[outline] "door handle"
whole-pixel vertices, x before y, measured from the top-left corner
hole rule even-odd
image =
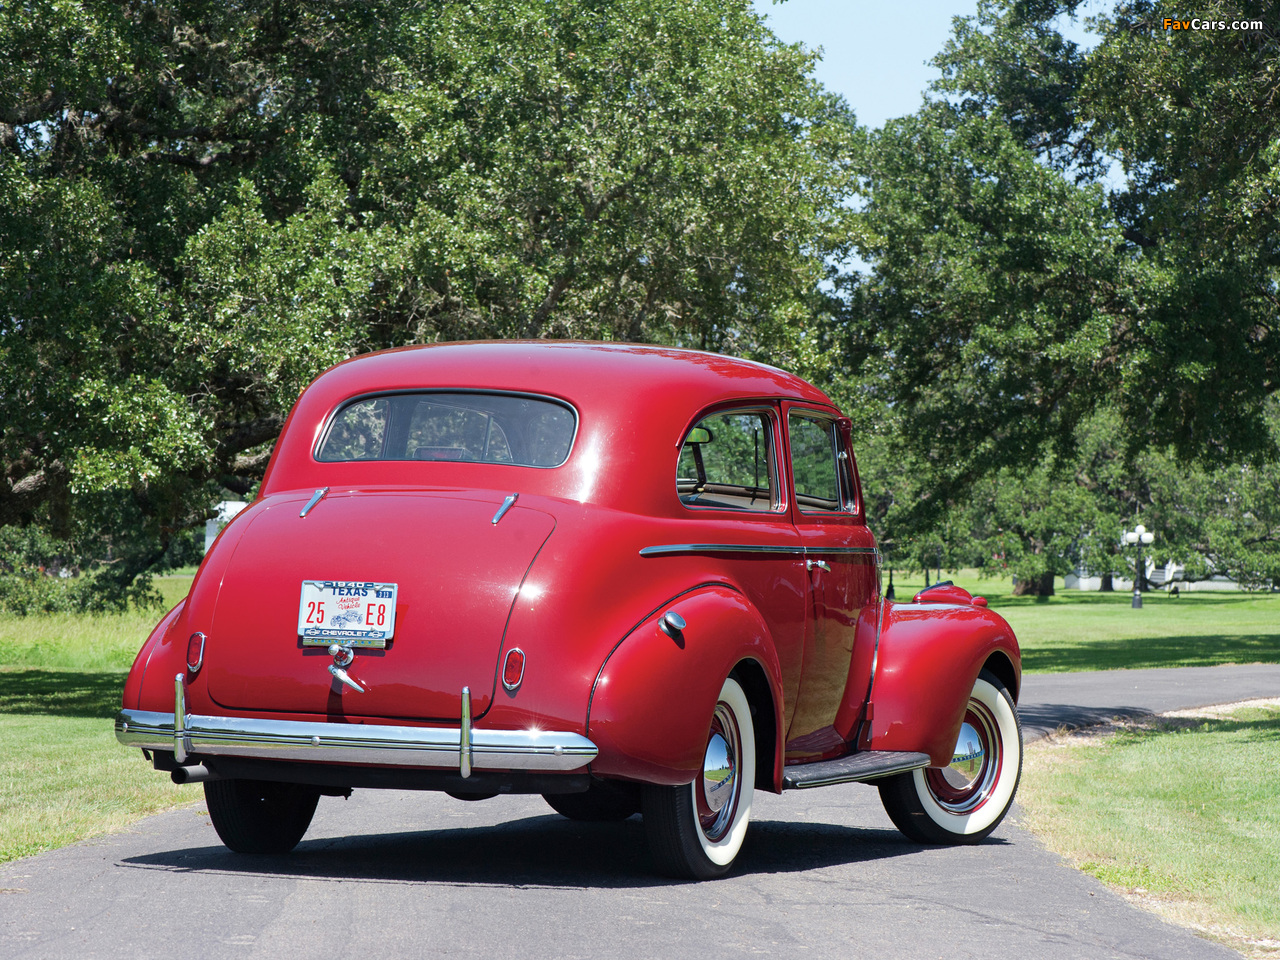
[[[806,559],[807,569],[811,571],[815,568],[830,572],[831,568],[827,562],[819,560]]]

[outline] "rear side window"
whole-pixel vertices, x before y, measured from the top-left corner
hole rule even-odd
[[[400,460],[480,462],[542,467],[558,466],[566,461],[576,430],[576,413],[566,404],[545,398],[514,395],[457,392],[430,392],[387,395],[358,399],[341,408],[335,416],[316,455],[321,462]]]
[[[764,512],[774,511],[777,507],[772,421],[766,411],[724,411],[704,418],[686,434],[678,460],[676,486],[679,497],[686,506]]]

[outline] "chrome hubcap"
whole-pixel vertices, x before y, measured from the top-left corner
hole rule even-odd
[[[983,739],[971,723],[965,722],[962,726],[953,754],[952,762],[944,773],[945,779],[954,787],[961,789],[968,788],[981,774],[986,759],[986,747]]]
[[[720,733],[713,733],[708,744],[703,767],[703,788],[708,808],[714,812],[719,812],[732,796],[735,778],[735,773],[727,742]]]
[[[931,792],[942,808],[958,815],[966,815],[978,809],[992,795],[999,772],[1002,748],[998,725],[989,709],[977,699],[971,700],[954,749],[951,763],[945,768],[928,770],[925,776]]]
[[[702,774],[696,784],[698,814],[701,828],[709,840],[717,841],[725,835],[733,820],[740,791],[738,768],[741,745],[737,725],[729,708],[723,702],[716,707],[704,757]]]

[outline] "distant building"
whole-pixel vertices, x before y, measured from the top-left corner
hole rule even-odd
[[[1180,592],[1195,591],[1232,591],[1241,589],[1238,583],[1224,576],[1214,576],[1206,580],[1189,581],[1181,578],[1185,571],[1184,566],[1171,561],[1162,567],[1157,567],[1150,558],[1146,558],[1146,576],[1149,587],[1155,589],[1176,586]],[[1101,590],[1102,576],[1089,574],[1084,568],[1078,568],[1071,573],[1064,576],[1064,589],[1088,591]],[[1133,590],[1133,580],[1113,575],[1112,584],[1116,592],[1129,592]]]
[[[222,529],[235,516],[248,505],[244,501],[222,501],[217,504],[217,516],[206,521],[205,540],[205,552],[207,552]]]

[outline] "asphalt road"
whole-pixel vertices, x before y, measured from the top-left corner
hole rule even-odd
[[[291,856],[255,858],[232,855],[220,845],[201,806],[147,818],[128,831],[0,867],[0,957],[9,958],[401,958],[418,957],[551,958],[714,958],[765,955],[854,958],[1227,958],[1239,955],[1131,907],[1092,879],[1066,866],[1017,826],[1017,811],[987,842],[972,848],[931,848],[910,844],[892,828],[872,787],[849,785],[773,796],[757,794],[750,837],[735,873],[721,882],[675,884],[650,877],[639,819],[611,825],[577,825],[554,814],[537,797],[509,797],[468,804],[435,794],[364,791],[347,800],[323,798],[308,837]],[[1280,666],[1120,672],[1027,677],[1022,700],[1028,734],[1114,715],[1280,695]]]

